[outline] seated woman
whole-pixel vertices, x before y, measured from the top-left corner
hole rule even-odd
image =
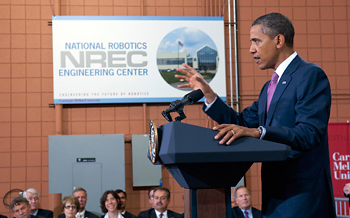
[[[102,212],[106,215],[102,215],[101,218],[123,218],[123,216],[119,213],[120,207],[120,201],[119,197],[116,192],[112,190],[107,190],[109,191],[104,192],[100,200],[100,205]]]
[[[76,213],[79,211],[80,205],[78,199],[78,198],[73,195],[71,195],[63,198],[62,203],[62,207],[63,213],[64,213],[66,218],[75,218]]]

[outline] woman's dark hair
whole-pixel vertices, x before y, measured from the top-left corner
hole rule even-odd
[[[113,196],[117,201],[117,208],[118,210],[121,209],[120,204],[120,199],[117,193],[113,190],[109,190],[105,191],[100,199],[100,206],[103,213],[107,213],[108,211],[105,206],[105,201],[106,203],[107,199],[108,194],[112,194]]]

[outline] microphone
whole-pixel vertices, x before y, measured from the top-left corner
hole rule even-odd
[[[199,89],[197,89],[187,94],[180,100],[173,101],[170,105],[170,107],[161,113],[168,121],[171,121],[171,116],[169,120],[169,113],[174,112],[178,112],[183,113],[182,111],[184,106],[195,103],[199,100],[204,96],[203,92]]]

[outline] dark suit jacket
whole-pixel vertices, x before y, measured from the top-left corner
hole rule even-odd
[[[138,217],[132,214],[127,211],[124,213],[124,218],[136,218]]]
[[[0,214],[0,218],[6,218],[8,217]]]
[[[257,129],[260,125],[266,127],[266,134],[263,140],[282,143],[290,146],[292,150],[287,160],[283,162],[262,162],[262,211],[263,217],[293,218],[302,216],[303,218],[320,217],[335,217],[335,211],[330,168],[327,127],[330,114],[331,96],[329,80],[323,70],[316,65],[304,61],[297,55],[284,72],[280,79],[271,102],[267,116],[266,114],[267,90],[269,82],[264,85],[258,99],[251,106],[244,109],[241,113],[237,113],[219,98],[213,104],[206,112],[212,118],[219,123],[230,123]]]
[[[154,208],[152,208],[150,209],[145,211],[141,211],[138,216],[138,218],[157,218],[156,215]],[[170,210],[167,210],[167,214],[168,218],[182,218],[184,217],[183,214],[179,214]]]
[[[232,212],[233,218],[244,218],[244,215],[241,210],[237,205],[236,207],[234,207],[232,208]],[[261,218],[261,211],[253,207],[252,208],[252,212],[253,218]]]
[[[53,211],[50,210],[38,209],[37,217],[41,216],[42,217],[49,218],[53,218]]]
[[[83,218],[100,218],[98,216],[93,213],[90,212],[85,210],[85,217]],[[59,215],[58,218],[65,218],[65,214],[63,213]]]
[[[349,208],[350,206],[350,194],[348,194],[348,195],[344,193],[344,196],[349,198]]]

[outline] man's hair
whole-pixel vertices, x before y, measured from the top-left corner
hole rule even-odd
[[[121,193],[123,193],[125,197],[125,199],[127,199],[127,195],[126,192],[120,189],[118,189],[114,191],[118,194]]]
[[[154,191],[155,187],[151,188],[148,190],[148,196],[150,200],[152,196],[150,195],[151,191]],[[153,193],[154,193],[154,192]]]
[[[278,35],[278,34],[282,34],[284,36],[286,45],[293,48],[295,31],[292,22],[285,16],[279,13],[269,13],[258,18],[253,22],[252,26],[259,25],[261,25],[261,29],[263,33],[267,35],[272,39]]]
[[[118,203],[117,208],[117,210],[121,209],[120,204],[120,199],[116,192],[113,190],[108,190],[106,191],[105,191],[100,199],[100,207],[103,213],[107,213],[108,211],[106,207],[105,208],[105,203],[107,199],[108,194],[112,194],[115,199],[116,199]]]
[[[29,192],[35,194],[37,194],[38,198],[40,198],[38,191],[33,188],[31,188],[27,189],[24,193],[23,191],[23,197],[26,198],[27,198],[27,193]]]
[[[20,203],[24,203],[28,206],[29,206],[29,202],[25,197],[19,196],[20,197],[16,197],[15,200],[14,198],[10,204],[10,209],[13,213],[15,211],[13,210],[15,206],[22,204]]]
[[[161,191],[165,191],[167,195],[167,197],[166,195],[167,199],[170,199],[170,193],[169,189],[168,189],[164,187],[159,187],[155,188],[153,193],[154,193],[158,190]]]
[[[80,204],[78,198],[73,195],[68,195],[70,196],[65,196],[62,201],[62,210],[63,212],[66,205],[67,201],[68,202],[76,206],[77,207],[77,211],[79,211],[80,207]]]
[[[84,191],[86,194],[87,197],[87,193],[85,189],[81,187],[77,187],[79,188],[75,188],[72,193],[74,196],[74,193],[80,191]]]
[[[247,187],[243,186],[237,186],[239,187],[235,188],[234,195],[235,198],[237,198],[237,191],[242,188],[244,188],[248,190],[249,195],[251,195],[251,192]]]

